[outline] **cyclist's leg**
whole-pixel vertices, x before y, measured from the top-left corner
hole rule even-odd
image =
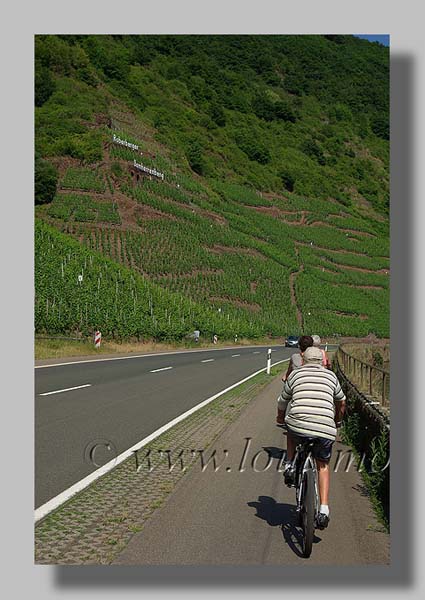
[[[286,484],[290,487],[295,484],[296,468],[295,470],[294,460],[295,456],[296,446],[299,441],[299,439],[297,435],[291,432],[290,428],[288,426],[287,431],[287,453],[285,466],[284,471],[284,479]]]
[[[287,461],[291,461],[294,459],[296,444],[295,440],[292,434],[291,434],[289,430],[288,429],[287,436],[287,458],[286,456]]]
[[[333,441],[331,440],[320,438],[316,438],[313,449],[313,456],[315,457],[318,471],[318,478],[320,502],[320,508],[317,523],[320,529],[326,527],[329,521],[329,509],[328,505],[329,501],[330,474],[329,463],[332,452]]]
[[[330,480],[330,476],[329,463],[324,462],[320,460],[316,459],[317,466],[318,472],[319,488],[320,502],[321,505],[328,505],[329,493]]]

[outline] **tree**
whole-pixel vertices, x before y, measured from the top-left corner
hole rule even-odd
[[[205,165],[202,152],[202,146],[199,140],[192,140],[189,144],[187,152],[187,156],[189,164],[193,171],[194,171],[200,175],[204,174]]]
[[[283,169],[280,174],[280,177],[283,185],[285,189],[291,192],[294,190],[295,182],[295,178],[287,169]]]
[[[385,116],[378,114],[372,119],[371,126],[372,131],[379,137],[385,140],[389,140],[390,135],[389,130],[389,120]]]
[[[274,106],[274,110],[275,118],[294,123],[296,120],[296,115],[294,110],[291,105],[287,101],[283,100],[278,100]]]
[[[42,204],[51,202],[55,195],[57,187],[58,177],[58,173],[55,167],[49,162],[38,157],[36,157],[35,162],[35,204]]]
[[[312,159],[317,160],[318,163],[323,166],[326,161],[321,147],[319,143],[311,137],[306,137],[303,141],[301,145],[301,150]]]
[[[269,163],[271,159],[270,151],[262,141],[256,136],[254,132],[246,131],[241,131],[236,137],[236,142],[239,148],[247,155],[249,159],[263,165]]]
[[[48,68],[43,66],[37,61],[35,67],[35,86],[34,90],[35,94],[34,101],[35,99],[35,106],[39,107],[43,105],[49,98],[52,94],[55,89],[55,85]]]
[[[275,115],[274,102],[264,93],[260,94],[257,94],[252,101],[252,107],[254,112],[256,116],[267,121],[272,121]]]
[[[226,119],[224,111],[222,106],[217,100],[212,100],[209,105],[208,114],[211,119],[217,126],[222,127],[226,124]]]

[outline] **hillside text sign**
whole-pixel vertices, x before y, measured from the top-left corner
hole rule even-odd
[[[134,167],[144,172],[164,180],[164,174],[160,172],[159,173],[156,169],[152,169],[145,166],[135,160],[134,161]]]
[[[134,150],[138,150],[139,146],[119,137],[115,134],[113,134],[113,142],[120,145],[130,148]]]

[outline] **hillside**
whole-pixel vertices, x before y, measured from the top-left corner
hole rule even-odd
[[[55,166],[58,182],[53,200],[36,206],[36,331],[89,333],[97,326],[107,335],[179,339],[198,326],[205,334],[218,333],[221,337],[279,335],[304,331],[346,335],[389,335],[389,234],[388,49],[348,36],[36,36],[36,160]]]

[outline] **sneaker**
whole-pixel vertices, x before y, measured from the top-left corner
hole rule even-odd
[[[295,484],[295,471],[293,467],[292,462],[288,462],[285,466],[283,475],[284,477],[285,484],[289,487],[293,487]]]
[[[317,515],[316,520],[316,524],[317,528],[321,530],[325,529],[328,525],[330,520],[328,515],[319,512]]]

